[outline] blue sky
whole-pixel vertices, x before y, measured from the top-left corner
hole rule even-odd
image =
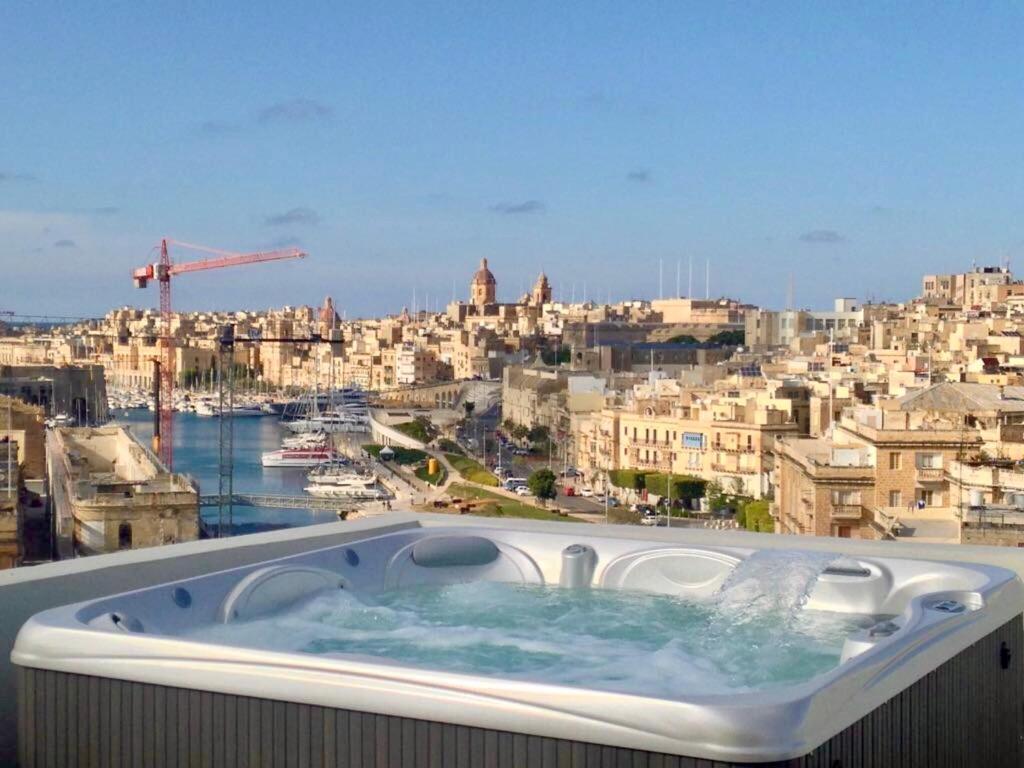
[[[133,290],[128,275],[162,235],[241,251],[297,242],[311,254],[306,261],[181,277],[174,290],[180,308],[248,307],[319,302],[328,292],[350,316],[396,311],[413,300],[434,305],[462,295],[480,257],[489,257],[502,297],[511,299],[544,268],[561,298],[656,296],[660,260],[664,265],[664,292],[674,294],[677,262],[685,294],[689,259],[695,261],[695,293],[702,295],[704,264],[711,262],[711,292],[778,307],[792,273],[797,305],[821,306],[837,295],[896,300],[916,294],[921,274],[1009,258],[1024,272],[1024,5],[1017,3],[593,3],[266,3],[5,3],[0,51],[0,309],[90,315],[126,303],[154,306],[157,292]]]

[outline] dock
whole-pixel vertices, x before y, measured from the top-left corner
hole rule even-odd
[[[294,495],[236,493],[231,496],[231,506],[244,506],[287,509],[308,509],[332,511],[347,510],[353,506],[353,500],[342,499],[315,498],[310,496]],[[221,505],[222,499],[220,495],[201,495],[199,501],[200,507],[216,507]]]

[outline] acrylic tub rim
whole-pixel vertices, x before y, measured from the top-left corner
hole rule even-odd
[[[44,611],[31,618],[20,631],[10,658],[19,666],[387,714],[711,759],[756,762],[800,758],[1021,612],[1024,590],[1014,573],[995,566],[904,558],[855,557],[859,562],[887,564],[905,562],[965,569],[985,577],[983,609],[929,624],[918,637],[919,625],[901,643],[883,642],[873,650],[800,683],[764,690],[694,695],[673,699],[419,668],[374,657],[329,656],[262,650],[193,641],[175,636],[113,633],[84,626],[75,618],[81,610],[96,603],[259,568],[270,563],[293,562],[378,539],[439,534],[554,537],[559,540],[616,541],[638,553],[657,548],[688,548],[733,556],[759,549],[661,540],[656,536],[623,540],[603,531],[542,532],[493,526],[433,526],[375,534],[371,528],[353,541]],[[923,616],[926,593],[909,601],[914,622]],[[87,650],[91,640],[104,648]]]

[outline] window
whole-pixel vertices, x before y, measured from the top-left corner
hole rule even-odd
[[[889,455],[889,470],[897,470],[901,469],[902,457],[901,453],[897,452],[891,452]]]
[[[935,505],[935,495],[933,491],[929,489],[919,489],[917,493],[917,501],[919,507],[929,507]]]
[[[832,493],[832,504],[835,506],[856,505],[860,505],[860,492],[848,490],[834,490]]]
[[[933,453],[917,453],[917,467],[920,469],[940,469],[942,466],[942,458],[941,454]]]
[[[852,538],[852,530],[850,526],[838,526],[837,531],[837,536],[840,538]]]
[[[890,490],[889,493],[889,506],[896,508],[902,506],[902,496],[901,491],[897,490]]]

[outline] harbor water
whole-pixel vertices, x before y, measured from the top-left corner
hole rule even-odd
[[[281,495],[304,496],[307,468],[264,468],[261,464],[261,453],[279,449],[285,432],[276,416],[234,418],[234,493],[257,493]],[[214,495],[218,493],[219,422],[216,417],[204,417],[189,413],[176,413],[174,419],[174,470],[191,476],[198,483],[201,495]],[[337,515],[332,511],[300,509],[279,509],[235,505],[233,515],[236,533],[337,521]],[[147,446],[151,444],[154,414],[149,410],[118,411],[114,423],[125,425]],[[216,524],[218,512],[216,506],[201,509],[204,521]]]

